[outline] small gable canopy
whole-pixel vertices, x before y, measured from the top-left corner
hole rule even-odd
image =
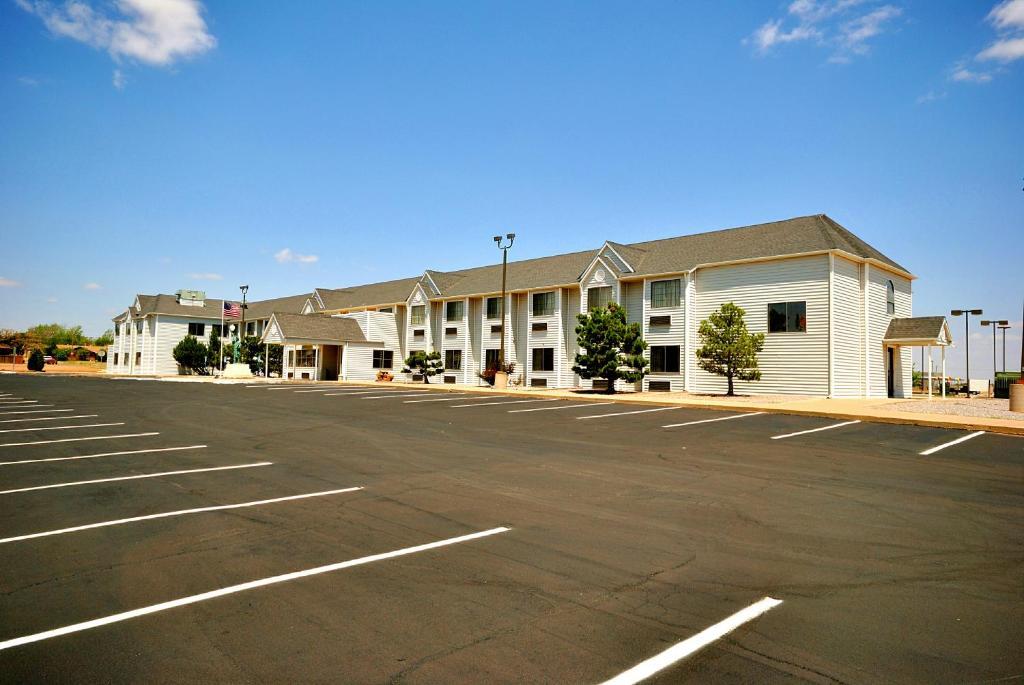
[[[906,346],[947,346],[952,344],[952,339],[947,322],[944,316],[896,318],[891,320],[883,340],[884,343]]]
[[[261,343],[284,344],[323,344],[334,345],[350,342],[368,342],[357,321],[347,318],[316,314],[305,315],[292,313],[275,312],[267,326],[261,339]]]

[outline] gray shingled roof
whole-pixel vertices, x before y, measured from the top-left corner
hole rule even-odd
[[[925,317],[899,318],[891,319],[883,340],[910,340],[939,339],[943,337],[943,330],[946,320],[944,316],[929,316]]]
[[[311,293],[302,294],[251,302],[247,303],[245,316],[246,320],[267,319],[276,311],[300,313],[306,301],[311,297]]]
[[[412,277],[383,282],[337,289],[326,289],[318,288],[316,292],[322,300],[326,310],[334,310],[405,302],[421,277]]]
[[[639,262],[635,263],[627,256],[623,255],[639,275],[688,271],[699,265],[839,249],[863,258],[875,259],[903,271],[907,270],[825,215],[819,214],[780,221],[631,244],[625,246]]]
[[[507,277],[507,290],[522,290],[575,283],[596,254],[597,250],[586,251],[512,262],[508,262]],[[430,272],[432,276],[442,290],[442,297],[457,297],[477,294],[498,292],[501,288],[501,264],[496,264],[463,270],[446,272]]]
[[[149,314],[163,314],[206,319],[220,319],[223,301],[219,299],[206,299],[203,306],[187,305],[179,304],[175,295],[166,294],[148,295],[137,295],[141,310],[130,309],[133,317],[143,317]]]
[[[274,312],[273,317],[279,326],[282,336],[287,340],[309,340],[331,342],[368,342],[356,320],[320,314],[302,314],[287,312]]]

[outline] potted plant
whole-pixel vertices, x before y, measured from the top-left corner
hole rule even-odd
[[[376,380],[379,382],[389,382],[393,380],[393,374],[388,371],[384,370],[379,370],[376,375]]]

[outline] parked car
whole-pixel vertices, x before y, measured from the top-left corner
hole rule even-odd
[[[50,355],[44,355],[44,363],[48,365],[56,365],[57,363],[57,359]]]

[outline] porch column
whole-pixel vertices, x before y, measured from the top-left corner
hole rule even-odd
[[[264,367],[265,365],[265,372],[264,377],[269,379],[269,343],[265,343],[265,357],[264,355],[265,362]]]
[[[946,370],[945,351],[946,347],[944,344],[941,348],[941,397],[944,398],[946,397]]]
[[[314,345],[314,376],[313,381],[319,381],[320,359],[320,345]]]
[[[933,380],[932,377],[932,373],[933,361],[931,355],[931,345],[927,346],[928,364],[927,378],[928,386],[927,396],[930,400],[932,397],[932,384]]]

